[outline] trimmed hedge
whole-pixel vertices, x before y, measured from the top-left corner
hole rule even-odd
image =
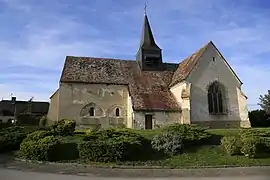
[[[240,152],[241,147],[241,143],[239,137],[240,136],[226,136],[221,139],[221,144],[224,149],[225,149],[228,154],[233,155],[237,155],[241,154],[241,150]]]
[[[241,130],[238,135],[232,136],[226,136],[222,138],[221,144],[228,153],[228,154],[233,155],[237,155],[241,154],[247,157],[251,158],[255,158],[270,152],[270,133],[268,132],[251,129],[244,129],[246,130]]]
[[[164,154],[172,156],[175,155],[183,153],[183,145],[181,137],[175,134],[168,133],[164,133],[159,135],[154,136],[151,143],[153,148],[159,151],[164,153]]]
[[[7,129],[2,129],[0,133],[0,153],[8,152],[19,149],[21,143],[26,136],[26,134],[21,127],[13,126],[14,127],[5,128]]]
[[[70,135],[74,133],[76,125],[76,122],[73,120],[65,119],[61,119],[63,120],[58,121],[54,124],[51,127],[50,125],[50,130],[53,134],[57,135],[64,136]]]
[[[57,146],[61,144],[62,142],[60,138],[59,137],[51,136],[46,136],[36,141],[34,140],[25,139],[21,144],[20,147],[20,153],[21,157],[26,158],[24,159],[43,161],[53,161],[57,160],[57,155],[56,150]]]
[[[126,129],[108,129],[92,133],[85,138],[85,141],[79,144],[78,147],[80,158],[85,160],[99,162],[105,162],[126,161],[139,160],[145,158],[149,149],[150,142],[144,138],[140,135],[136,133]]]
[[[251,137],[246,137],[241,140],[242,142],[241,153],[245,156],[250,158],[254,158],[259,156],[261,152],[261,145],[262,145],[260,140],[259,137],[253,136],[249,136]]]
[[[38,141],[40,139],[44,138],[44,137],[53,135],[53,133],[49,131],[43,130],[39,130],[35,131],[27,135],[26,141]]]
[[[189,146],[200,145],[204,144],[211,138],[211,134],[207,132],[205,128],[202,128],[195,125],[183,124],[181,124],[175,123],[164,128],[164,132],[166,133],[175,134],[181,137],[185,146]]]

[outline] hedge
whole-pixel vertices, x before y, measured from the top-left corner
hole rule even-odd
[[[64,136],[70,135],[74,133],[76,125],[76,122],[73,120],[65,119],[61,119],[63,120],[58,121],[54,124],[51,127],[50,125],[50,130],[53,134],[57,135]]]
[[[183,124],[181,124],[175,123],[164,128],[163,132],[166,133],[175,134],[181,137],[185,146],[189,146],[200,145],[204,144],[210,139],[212,135],[210,133],[206,132],[206,129],[204,128],[199,127],[195,125]]]
[[[21,157],[26,158],[24,159],[43,161],[53,161],[58,160],[58,156],[57,158],[58,153],[56,153],[57,151],[57,146],[61,144],[62,142],[60,138],[59,137],[51,136],[47,136],[45,137],[40,139],[36,141],[34,140],[25,139],[21,144],[20,147],[20,153]]]
[[[0,153],[8,152],[19,149],[21,143],[26,136],[26,135],[25,131],[24,133],[21,127],[13,126],[14,127],[5,128],[7,129],[2,129],[0,133]]]
[[[85,138],[85,141],[79,144],[78,147],[80,158],[90,161],[101,162],[127,161],[137,160],[144,159],[148,154],[149,147],[151,147],[150,142],[144,138],[140,135],[129,130],[123,129],[106,129],[108,130],[97,131],[99,132],[92,133]]]

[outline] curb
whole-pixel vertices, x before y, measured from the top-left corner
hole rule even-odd
[[[160,166],[152,166],[144,165],[146,166],[138,165],[139,166],[133,165],[105,165],[107,164],[101,165],[88,164],[78,163],[61,163],[57,162],[39,161],[29,160],[17,158],[14,158],[15,161],[26,162],[24,163],[42,164],[47,165],[45,164],[55,165],[66,166],[64,165],[78,166],[82,166],[91,168],[108,169],[154,169],[171,170],[175,170],[202,169],[216,169],[235,168],[257,168],[270,167],[270,165],[254,165],[256,166],[248,165],[243,166],[235,165],[228,165],[208,166],[196,166],[178,167]]]

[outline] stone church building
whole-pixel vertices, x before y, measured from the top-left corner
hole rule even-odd
[[[64,118],[75,119],[78,125],[84,127],[100,125],[105,128],[110,127],[125,127],[137,129],[148,129],[157,128],[167,124],[175,123],[196,124],[207,127],[214,128],[237,127],[250,127],[246,102],[247,98],[241,89],[242,82],[216,47],[211,41],[179,63],[165,63],[162,57],[162,50],[155,42],[147,16],[145,14],[140,46],[136,55],[136,60],[127,60],[108,58],[82,57],[67,56],[65,61],[60,80],[59,87],[56,91],[50,98],[51,100],[48,115],[48,119],[56,121]]]

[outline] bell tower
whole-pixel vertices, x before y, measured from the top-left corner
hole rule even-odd
[[[162,54],[161,50],[162,51],[155,42],[154,38],[149,22],[146,12],[145,11],[144,18],[144,22],[143,26],[142,33],[139,50],[138,51],[136,57],[136,59],[139,64],[142,71],[162,71],[163,69]]]

